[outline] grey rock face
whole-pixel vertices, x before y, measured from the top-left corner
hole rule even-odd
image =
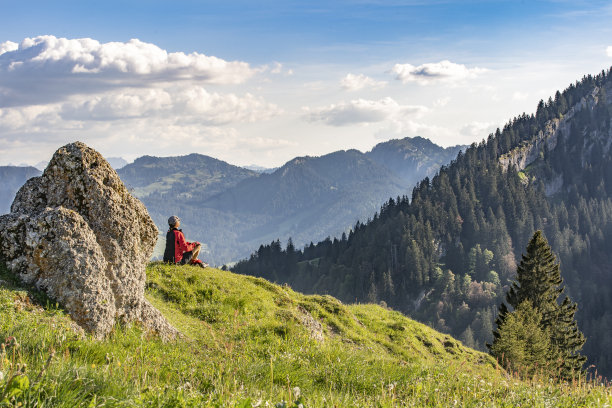
[[[137,321],[166,338],[173,338],[178,332],[144,299],[145,266],[151,255],[157,238],[157,230],[144,205],[130,194],[108,162],[97,152],[79,141],[60,148],[55,154],[42,176],[31,179],[18,192],[12,205],[10,214],[0,217],[0,253],[11,270],[23,280],[47,291],[50,296],[62,303],[76,322],[99,338],[110,332],[116,320],[126,323]]]

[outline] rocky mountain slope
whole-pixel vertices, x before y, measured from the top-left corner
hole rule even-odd
[[[461,149],[465,151],[466,147],[460,145],[444,148],[435,144],[427,139],[418,136],[413,138],[396,139],[376,145],[372,150],[366,153],[366,156],[376,163],[390,170],[395,176],[400,178],[406,185],[413,186],[422,179],[427,176],[432,176],[439,170],[441,166],[448,163],[455,158]]]

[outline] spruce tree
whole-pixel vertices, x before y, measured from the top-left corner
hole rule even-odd
[[[550,334],[541,325],[542,316],[532,305],[529,300],[525,300],[511,313],[507,317],[498,329],[498,336],[491,347],[491,353],[498,358],[507,369],[530,376],[541,370],[546,372],[549,367]]]
[[[578,306],[565,295],[560,303],[558,302],[564,290],[560,269],[552,250],[541,231],[536,231],[527,246],[527,254],[522,256],[521,262],[517,269],[517,279],[512,285],[506,296],[507,304],[501,303],[496,321],[497,329],[493,331],[494,340],[492,345],[488,345],[491,354],[499,360],[503,357],[499,352],[508,346],[501,347],[499,342],[507,342],[509,337],[504,331],[506,327],[505,323],[510,316],[516,313],[517,309],[523,302],[528,301],[535,312],[540,316],[539,327],[549,335],[548,358],[554,371],[563,378],[571,378],[579,373],[586,358],[579,353],[586,340],[578,328],[577,323],[574,317]],[[511,312],[508,305],[514,310]],[[513,316],[513,322],[517,321]]]

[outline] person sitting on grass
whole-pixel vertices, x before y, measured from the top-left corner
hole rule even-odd
[[[204,263],[198,258],[201,248],[201,244],[198,242],[187,242],[183,233],[182,230],[178,229],[180,226],[180,219],[176,216],[172,216],[168,219],[169,229],[166,235],[166,245],[163,260],[164,262],[183,265],[188,264],[204,268],[208,266],[208,264]]]

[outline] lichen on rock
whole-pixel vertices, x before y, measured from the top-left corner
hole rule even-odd
[[[11,213],[0,217],[0,256],[5,259],[10,270],[24,281],[35,285],[60,302],[79,325],[100,339],[109,333],[117,320],[124,323],[139,321],[146,327],[166,338],[174,338],[178,332],[144,299],[145,268],[154,248],[158,231],[143,204],[130,194],[108,162],[96,151],[78,141],[58,149],[42,176],[29,179],[19,191],[11,207]]]

